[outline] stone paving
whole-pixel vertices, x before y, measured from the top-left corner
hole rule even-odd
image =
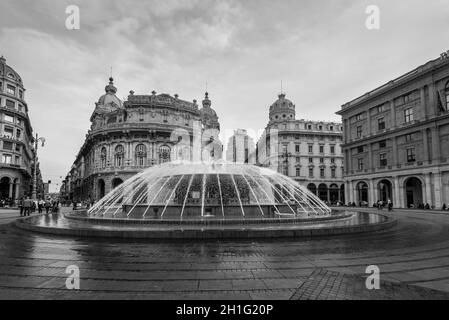
[[[398,225],[392,229],[375,233],[303,240],[294,239],[243,241],[132,241],[51,236],[18,230],[9,223],[18,217],[18,211],[0,210],[0,299],[240,299],[449,299],[449,213],[397,210],[392,213],[398,218]],[[367,290],[364,285],[367,265],[376,265],[380,268],[381,290]],[[66,267],[76,264],[80,269],[80,290],[66,290],[65,282],[67,278]]]

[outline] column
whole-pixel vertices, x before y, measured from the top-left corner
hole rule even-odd
[[[425,120],[426,119],[428,118],[427,104],[426,106],[425,99],[425,91],[423,86],[421,89],[420,87],[420,106],[424,113]]]
[[[431,190],[431,182],[430,175],[431,174],[428,173],[424,174],[425,183],[424,190],[424,203],[428,203],[431,205],[433,204]]]
[[[13,197],[12,196],[13,187],[13,183],[11,181],[9,184],[9,198]]]
[[[394,106],[394,100],[391,100],[390,103],[390,110],[392,119],[391,128],[395,128],[397,126],[396,119],[396,114]]]
[[[436,128],[432,128],[431,132],[432,136],[432,144],[433,160],[439,161],[440,159],[440,142],[439,131],[439,127],[434,127]]]
[[[370,206],[375,202],[378,200],[375,193],[374,185],[374,181],[371,179],[370,178],[368,182],[369,192],[368,205]]]
[[[433,189],[435,199],[435,203],[433,204],[435,207],[436,208],[441,208],[442,206],[442,184],[441,173],[439,172],[435,173],[434,174],[434,191]]]
[[[398,164],[397,146],[397,141],[396,137],[392,137],[392,142],[393,158],[393,166],[397,166]]]
[[[354,197],[355,199],[354,194],[353,183],[352,181],[348,181],[349,187],[348,186],[349,192],[348,194],[349,202],[354,202]]]
[[[428,130],[424,129],[422,130],[421,130],[423,142],[423,161],[426,163],[428,163],[429,159],[429,151],[428,144],[427,131]]]
[[[399,179],[396,175],[394,178],[393,184],[393,190],[394,198],[392,199],[393,205],[393,206],[397,208],[402,207],[404,206],[400,198],[400,190]]]
[[[370,112],[369,108],[366,112],[367,120],[367,136],[370,136],[371,134],[371,121]]]
[[[374,172],[375,171],[373,158],[372,153],[372,144],[370,143],[368,143],[368,168],[370,172]]]
[[[347,151],[348,155],[347,157],[348,161],[348,167],[346,169],[346,175],[351,174],[352,170],[353,172],[352,159],[352,155],[350,147]]]
[[[437,113],[437,99],[436,94],[437,94],[435,86],[435,84],[433,83],[429,85],[429,104],[428,108],[430,112],[430,116],[438,114]]]

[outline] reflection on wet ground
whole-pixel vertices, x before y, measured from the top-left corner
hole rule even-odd
[[[404,298],[419,299],[438,298],[447,299],[449,290],[449,219],[447,215],[424,212],[396,211],[390,215],[398,218],[398,226],[381,232],[314,239],[244,240],[196,240],[168,241],[85,238],[38,234],[20,230],[9,225],[0,225],[0,298],[6,299],[37,298],[49,299],[62,298],[100,299],[261,299],[334,299],[396,299]],[[367,265],[376,265],[380,268],[381,290],[373,292],[367,290],[362,286]],[[78,265],[81,273],[81,290],[73,291],[65,289],[66,269],[70,265]],[[48,223],[59,223],[57,217],[41,217]]]

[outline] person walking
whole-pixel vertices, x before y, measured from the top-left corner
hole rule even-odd
[[[49,199],[48,198],[45,202],[44,206],[46,211],[47,216],[51,207],[51,203]]]
[[[24,202],[24,198],[22,197],[23,198],[19,199],[19,206],[20,212],[20,216],[23,216],[24,214],[24,205],[23,207]]]
[[[392,210],[393,205],[390,199],[388,199],[387,203],[388,211],[391,212]]]
[[[27,197],[23,202],[24,214],[24,216],[30,216],[30,213],[32,208],[33,202],[30,198],[31,197]]]

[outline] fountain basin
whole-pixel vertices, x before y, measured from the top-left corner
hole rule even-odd
[[[342,212],[334,212],[330,217],[300,218],[259,219],[211,220],[204,219],[184,220],[151,220],[104,218],[93,218],[81,212],[62,214],[34,216],[18,220],[14,223],[16,227],[27,230],[42,233],[83,237],[106,237],[132,239],[157,239],[161,240],[180,239],[250,239],[273,238],[307,238],[321,236],[329,236],[380,231],[395,226],[397,222],[394,218],[380,214],[360,212]]]

